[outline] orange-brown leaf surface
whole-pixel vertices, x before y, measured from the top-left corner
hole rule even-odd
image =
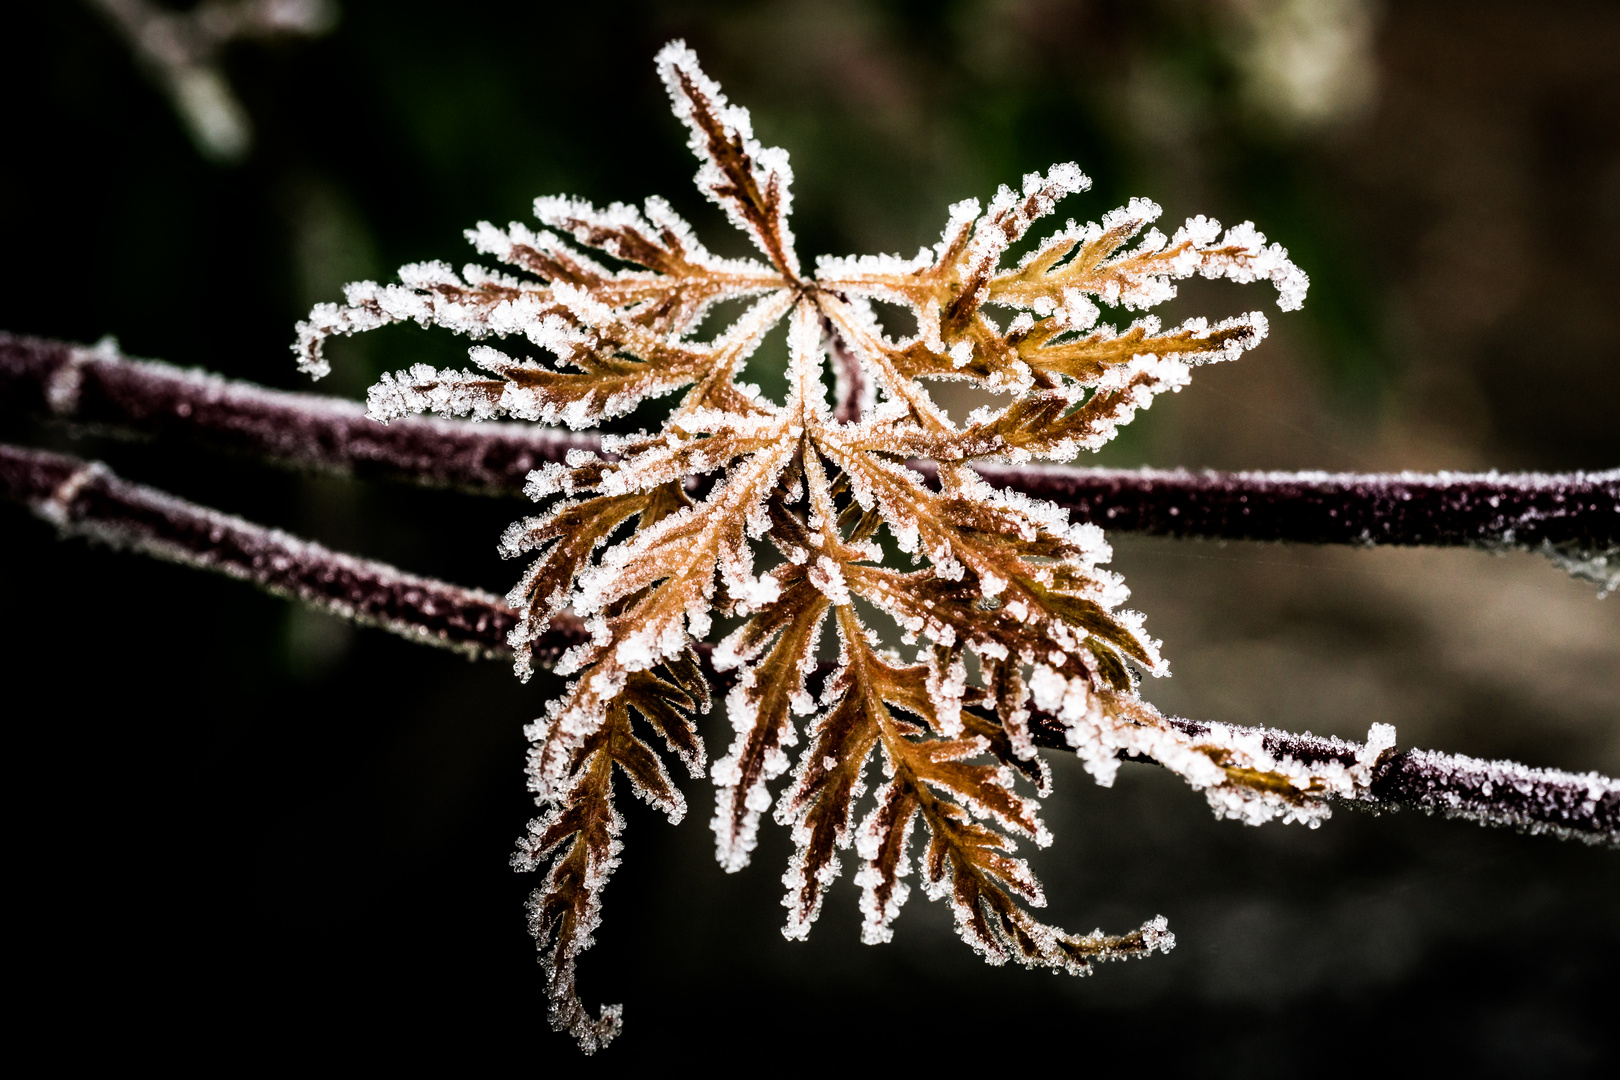
[[[1070,220],[1012,266],[1006,256],[1058,203],[1091,183],[1072,162],[951,208],[940,240],[914,257],[822,258],[806,273],[790,225],[793,174],[785,151],[758,143],[750,121],[677,41],[655,63],[699,164],[696,185],[758,249],[754,260],[713,256],[663,198],[603,208],[561,196],[536,200],[539,227],[478,225],[467,237],[504,270],[415,263],[394,284],[358,283],[299,327],[300,365],[320,375],[324,339],[401,321],[444,327],[478,341],[463,372],[418,365],[384,378],[369,396],[377,420],[426,411],[478,420],[501,416],[584,428],[671,397],[658,431],[616,436],[531,473],[527,493],[548,506],[508,530],[501,551],[533,561],[508,598],[521,617],[510,639],[524,674],[536,640],[562,611],[581,619],[589,637],[556,661],[571,682],[530,727],[529,785],[542,809],[514,862],[547,873],[531,904],[531,925],[552,985],[553,1021],[593,1051],[618,1032],[619,1012],[588,1013],[574,992],[575,961],[598,927],[603,888],[619,857],[622,821],[612,801],[616,774],[675,820],[687,805],[642,728],[697,775],[707,757],[693,716],[707,709],[709,689],[693,649],[721,617],[735,621],[711,655],[715,670],[737,673],[726,702],[731,748],[714,763],[716,854],[727,871],[747,864],[765,808],[793,832],[795,850],[785,877],[788,937],[806,935],[853,844],[867,941],[888,939],[916,872],[927,893],[951,904],[961,936],[989,958],[1084,972],[1093,961],[1170,947],[1161,919],[1123,936],[1068,934],[1031,916],[1045,899],[1015,840],[1051,841],[1036,811],[1052,780],[1029,735],[1032,709],[1056,715],[1086,767],[1107,784],[1123,752],[1157,759],[1206,793],[1219,814],[1310,820],[1356,776],[1314,773],[1231,738],[1184,735],[1138,697],[1139,678],[1166,668],[1115,574],[1100,530],[1070,523],[1060,507],[987,485],[971,463],[1065,460],[1102,444],[1160,393],[1180,390],[1197,364],[1233,360],[1267,334],[1261,314],[1163,328],[1151,314],[1105,324],[1103,307],[1140,311],[1168,299],[1188,275],[1274,283],[1284,310],[1300,306],[1306,277],[1247,222],[1229,230],[1198,216],[1167,237],[1151,226],[1160,208],[1143,198],[1085,225]],[[775,402],[737,379],[771,329],[787,320],[787,395]],[[956,418],[932,399],[929,384],[964,379],[1002,402]],[[878,319],[876,301],[908,307],[916,332],[897,337]],[[905,464],[917,456],[937,462],[937,490]],[[720,304],[741,312],[718,333],[703,330]],[[830,624],[840,651],[831,675],[821,650]]]

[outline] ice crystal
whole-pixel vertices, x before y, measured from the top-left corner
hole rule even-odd
[[[1138,312],[1167,300],[1189,275],[1273,283],[1282,309],[1301,305],[1307,277],[1248,222],[1229,229],[1197,216],[1168,235],[1151,227],[1161,208],[1140,198],[1088,225],[1070,221],[1009,267],[1006,256],[1040,218],[1091,183],[1072,162],[949,209],[941,240],[912,257],[821,258],[805,273],[789,227],[792,175],[785,152],[757,142],[746,110],[730,103],[679,41],[659,53],[657,67],[699,162],[697,185],[756,246],[757,260],[713,256],[663,199],[604,208],[562,197],[535,202],[542,229],[481,223],[467,238],[510,272],[423,262],[402,269],[399,284],[358,283],[299,327],[300,365],[323,374],[322,340],[406,320],[518,345],[472,347],[474,371],[412,366],[372,388],[370,414],[381,421],[416,412],[587,427],[679,391],[661,431],[619,437],[531,474],[528,492],[547,507],[507,530],[501,552],[534,560],[508,598],[522,616],[510,639],[524,676],[533,644],[564,608],[583,618],[591,636],[557,663],[574,681],[530,727],[529,784],[543,810],[514,858],[519,869],[547,869],[530,914],[552,989],[553,1021],[592,1051],[618,1032],[616,1006],[592,1018],[574,994],[574,963],[599,926],[601,890],[621,852],[612,777],[622,771],[637,794],[678,819],[686,804],[637,728],[648,725],[697,776],[705,758],[691,718],[709,699],[694,647],[717,612],[743,621],[713,649],[713,667],[737,674],[725,703],[734,741],[714,766],[716,855],[729,872],[747,865],[767,808],[796,843],[785,878],[786,936],[804,937],[853,846],[865,941],[888,941],[914,881],[953,910],[960,935],[987,958],[1084,974],[1095,960],[1145,955],[1174,943],[1161,918],[1121,936],[1067,933],[1030,915],[1045,899],[1014,839],[1051,842],[1037,811],[1051,779],[1030,738],[1031,706],[1059,717],[1079,757],[1101,783],[1111,783],[1121,752],[1156,759],[1205,793],[1218,814],[1249,822],[1321,819],[1327,799],[1367,785],[1371,763],[1306,767],[1226,728],[1189,736],[1138,697],[1138,674],[1167,671],[1118,577],[1101,568],[1111,554],[1098,528],[1071,524],[1060,507],[986,484],[970,464],[1065,459],[1102,444],[1161,392],[1180,390],[1195,365],[1237,358],[1267,334],[1261,314],[1166,328],[1149,314],[1120,327],[1101,321],[1104,306]],[[770,327],[788,320],[788,392],[771,402],[736,377]],[[929,395],[929,380],[964,380],[1011,398],[957,423]],[[893,619],[915,660],[887,651],[854,605],[857,597]],[[747,311],[710,341],[693,335],[714,304],[743,298]],[[908,307],[918,329],[899,341],[878,321],[874,300]],[[817,680],[819,648],[830,627],[839,651],[834,671]],[[883,559],[881,530],[918,568],[898,570]],[[911,457],[938,463],[938,491],[904,464]],[[768,541],[782,560],[758,574],[755,550]],[[829,361],[837,402],[825,397]]]

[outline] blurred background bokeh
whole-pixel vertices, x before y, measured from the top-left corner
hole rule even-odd
[[[689,183],[694,166],[651,67],[658,46],[681,35],[796,169],[795,226],[804,254],[912,250],[937,238],[947,204],[1070,159],[1096,180],[1058,214],[1092,219],[1135,194],[1159,200],[1171,225],[1194,213],[1255,222],[1313,277],[1304,312],[1277,314],[1268,289],[1191,282],[1165,317],[1266,309],[1274,334],[1241,362],[1202,369],[1095,458],[1108,465],[1357,470],[1596,469],[1620,465],[1620,8],[1611,3],[1408,0],[1003,0],[576,4],[344,0],[324,35],[234,43],[217,58],[252,140],[210,147],[96,6],[59,0],[8,8],[0,201],[0,329],[87,342],[114,334],[129,352],[295,389],[292,324],[347,282],[421,259],[466,260],[465,226],[526,218],[534,195],[567,192],[602,202],[665,194],[718,251],[742,249]],[[14,979],[40,1023],[77,1018],[67,1053],[184,1060],[231,1041],[251,1055],[314,1053],[318,1040],[357,1060],[450,1051],[471,1068],[526,1054],[538,1069],[575,1064],[571,1040],[551,1033],[508,851],[528,816],[520,729],[557,686],[427,650],[186,570],[57,539],[48,525],[0,507]],[[1477,1075],[1599,1075],[1616,1066],[1620,867],[1614,853],[1427,818],[1340,812],[1320,830],[1214,822],[1199,796],[1149,766],[1128,766],[1108,791],[1060,760],[1051,849],[1035,855],[1060,925],[1122,930],[1163,912],[1180,940],[1174,953],[1079,980],[985,966],[953,936],[945,909],[915,896],[888,947],[861,946],[853,886],[840,884],[808,945],[777,933],[785,836],[770,828],[750,870],[726,877],[711,857],[709,784],[687,783],[693,811],[677,830],[631,804],[624,866],[606,892],[605,926],[582,968],[585,1002],[624,1001],[627,1033],[591,1065],[687,1061],[768,1069],[918,1060],[931,1070],[1002,1054],[1013,1069],[1052,1054],[1073,1070],[1118,1061],[1237,1077],[1455,1063]],[[1374,720],[1395,724],[1402,744],[1620,774],[1620,604],[1531,555],[1190,543],[1115,536],[1116,558],[1176,674],[1145,693],[1180,715],[1360,737]],[[521,503],[288,473],[175,445],[129,444],[3,414],[3,437],[103,458],[128,477],[411,570],[503,592],[518,570],[495,557],[494,540]],[[463,340],[402,327],[335,345],[327,391],[357,397],[385,369],[462,360]]]

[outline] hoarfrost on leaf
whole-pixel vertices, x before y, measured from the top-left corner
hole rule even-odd
[[[697,185],[752,242],[762,259],[716,258],[662,199],[601,209],[571,197],[536,200],[540,227],[477,225],[467,239],[504,270],[415,263],[393,284],[359,283],[300,323],[295,351],[304,370],[324,374],[323,341],[401,321],[444,327],[475,340],[464,371],[417,366],[383,377],[368,400],[379,421],[424,411],[481,421],[503,416],[583,428],[671,395],[661,430],[620,436],[531,473],[526,493],[547,506],[503,535],[500,553],[533,560],[507,600],[521,615],[509,638],[525,676],[536,640],[568,608],[588,631],[555,665],[573,680],[530,728],[529,785],[542,809],[513,859],[519,869],[546,871],[529,920],[552,988],[552,1022],[595,1050],[620,1029],[616,1007],[591,1016],[574,993],[574,965],[599,925],[602,890],[622,851],[614,778],[677,821],[687,809],[653,743],[701,776],[705,757],[693,720],[710,696],[693,644],[719,615],[742,620],[712,651],[714,668],[738,673],[725,702],[733,741],[712,767],[716,856],[728,872],[749,863],[765,809],[791,830],[795,849],[784,877],[787,937],[805,936],[853,846],[865,941],[887,941],[913,885],[951,906],[959,934],[988,959],[1083,974],[1098,960],[1147,955],[1174,944],[1160,917],[1125,935],[1074,935],[1033,918],[1045,897],[1014,839],[1052,841],[1037,812],[1052,776],[1034,750],[1030,705],[1058,717],[1085,768],[1107,785],[1125,754],[1158,760],[1204,792],[1217,813],[1244,821],[1321,819],[1328,797],[1354,792],[1374,762],[1312,770],[1225,728],[1190,736],[1140,699],[1139,678],[1168,670],[1116,576],[1101,531],[1036,498],[992,488],[971,464],[1064,459],[1104,443],[1161,392],[1180,390],[1198,364],[1234,360],[1268,333],[1260,313],[1166,328],[1150,314],[1116,330],[1104,310],[1151,308],[1190,275],[1274,284],[1283,310],[1303,301],[1306,276],[1248,222],[1230,229],[1198,216],[1165,236],[1156,203],[1139,198],[1087,225],[1068,222],[1010,267],[1004,256],[1063,199],[1091,185],[1072,162],[950,208],[939,241],[914,257],[820,258],[804,273],[790,226],[792,172],[785,151],[758,143],[747,110],[729,102],[681,41],[660,51],[655,65],[698,159]],[[776,403],[736,379],[771,327],[788,319],[788,392]],[[1011,398],[955,423],[930,396],[934,380],[964,380]],[[916,655],[910,664],[886,648],[857,601],[885,614]],[[748,308],[709,341],[698,330],[714,305],[742,300]],[[896,337],[874,314],[879,300],[909,309],[917,331]],[[839,645],[835,670],[811,685],[828,626]],[[910,457],[937,462],[937,491],[903,463]],[[888,566],[878,539],[885,533],[916,569]],[[757,549],[768,542],[783,560],[757,574]],[[856,821],[876,761],[876,800]]]

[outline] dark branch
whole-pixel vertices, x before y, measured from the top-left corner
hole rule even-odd
[[[1374,767],[1371,785],[1357,804],[1376,810],[1408,808],[1536,834],[1547,833],[1563,838],[1620,847],[1620,783],[1595,772],[1580,774],[1410,748],[1386,755]],[[1312,765],[1336,762],[1349,768],[1356,766],[1361,745],[1334,738],[1259,728],[1263,747],[1276,758],[1290,758]],[[1035,744],[1050,748],[1067,748],[1061,723],[1049,714],[1035,712],[1030,723]],[[1170,723],[1195,738],[1218,727],[1240,733],[1251,729],[1172,718]]]
[[[1601,550],[1620,545],[1620,471],[1564,474],[1458,474],[1194,473],[1181,470],[1086,470],[1058,467],[986,465],[975,467],[990,483],[1011,487],[1070,508],[1076,520],[1091,521],[1105,528],[1163,536],[1362,545],[1543,547]]]
[[[457,422],[420,418],[398,419],[386,425],[367,419],[363,405],[333,397],[274,391],[251,384],[157,362],[131,360],[112,347],[83,348],[59,342],[0,334],[0,401],[8,408],[118,432],[188,438],[210,447],[306,468],[456,487],[491,494],[519,493],[529,471],[548,461],[562,461],[571,448],[598,449],[599,439],[522,424]]]
[[[0,494],[24,503],[62,531],[193,567],[219,572],[415,640],[478,655],[494,655],[505,651],[505,635],[518,619],[493,595],[403,573],[390,566],[334,552],[319,545],[122,480],[100,463],[0,444]]]
[[[835,377],[835,403],[832,418],[841,423],[859,423],[863,412],[863,403],[869,392],[866,373],[862,364],[828,317],[822,316],[822,324],[826,348],[831,359]]]
[[[105,466],[62,455],[0,445],[0,494],[26,504],[66,534],[82,536],[192,566],[220,572],[415,640],[485,656],[507,655],[505,636],[518,617],[493,595],[407,574],[383,563],[360,559],[118,479]],[[1592,773],[1581,775],[1409,749],[1384,757],[1361,804],[1374,809],[1415,808],[1490,824],[1620,846],[1620,782]],[[1336,739],[1265,730],[1260,734],[1269,752],[1307,762],[1355,764],[1358,745]],[[566,616],[555,621],[536,657],[544,663],[585,638],[578,621]],[[1063,727],[1051,716],[1036,715],[1030,724],[1038,746],[1067,749]],[[1194,736],[1210,731],[1211,725],[1176,719],[1175,724]]]
[[[1114,530],[1211,539],[1540,549],[1612,589],[1620,569],[1620,471],[1550,475],[1521,474],[1353,475],[1112,470],[984,464],[976,467],[989,481],[1067,506],[1075,519]],[[321,396],[278,392],[158,363],[128,360],[111,348],[86,349],[59,342],[0,335],[0,400],[14,408],[107,429],[190,437],[212,446],[303,467],[447,485],[494,494],[517,494],[530,470],[543,462],[562,460],[569,449],[597,449],[597,437],[509,424],[400,419],[384,425],[367,420],[359,404]],[[840,407],[854,407],[860,392],[852,383],[840,392]],[[913,462],[914,469],[931,476],[933,463]]]

